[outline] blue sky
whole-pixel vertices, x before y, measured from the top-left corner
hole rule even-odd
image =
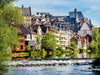
[[[31,6],[32,12],[32,14],[36,14],[36,12],[48,12],[52,14],[53,15],[67,16],[69,13],[69,11],[73,11],[75,7],[76,8],[77,8],[78,11],[82,11],[85,17],[89,17],[87,18],[91,19],[92,22],[95,26],[99,26],[100,28],[100,0],[18,0],[12,4],[15,6],[22,7],[20,6],[24,5],[24,7],[28,7]]]

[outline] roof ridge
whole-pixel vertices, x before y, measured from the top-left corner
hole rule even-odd
[[[26,28],[26,30],[32,34],[30,30],[24,26],[22,26]]]

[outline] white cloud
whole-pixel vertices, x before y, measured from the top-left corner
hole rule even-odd
[[[100,8],[100,7],[96,6],[97,5],[93,5],[89,7],[92,9],[90,10],[98,10],[99,12]]]

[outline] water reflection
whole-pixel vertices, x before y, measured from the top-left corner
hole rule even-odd
[[[29,67],[9,67],[10,72],[9,72],[3,75],[100,75],[100,74],[95,73],[88,70],[88,67],[89,69],[90,65],[69,65],[67,66],[43,66]]]

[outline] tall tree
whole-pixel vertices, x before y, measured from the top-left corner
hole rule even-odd
[[[94,58],[92,57],[96,58],[100,56],[99,51],[100,53],[100,40],[99,33],[99,29],[95,27],[93,27],[92,30],[92,34],[93,40],[89,45],[89,49],[91,50],[90,53],[90,57],[91,57]]]
[[[17,32],[16,31],[14,27],[12,26],[16,26],[20,23],[19,22],[23,20],[23,18],[19,10],[19,8],[14,7],[10,4],[14,1],[16,0],[0,0],[0,74],[1,74],[7,71],[7,69],[3,66],[2,65],[2,61],[3,63],[8,56],[6,55],[9,55],[9,50],[11,50],[18,40]]]
[[[49,32],[45,34],[47,35],[43,38],[42,43],[42,48],[44,48],[47,52],[47,58],[50,57],[50,58],[54,58],[55,56],[56,49],[57,45],[56,43],[57,43],[55,35],[54,35]]]
[[[70,57],[72,58],[76,58],[76,52],[77,48],[76,47],[76,43],[75,42],[71,42],[70,45]]]
[[[15,1],[16,0],[0,0],[0,8],[3,8],[4,6],[9,4]]]
[[[44,38],[43,37],[42,47],[46,50],[52,50],[50,51],[56,50],[56,45],[57,47],[56,41],[57,43],[56,39],[55,35],[54,35],[49,32],[48,32]]]
[[[99,36],[99,29],[95,27],[93,27],[92,30],[92,34],[93,40],[97,41]]]

